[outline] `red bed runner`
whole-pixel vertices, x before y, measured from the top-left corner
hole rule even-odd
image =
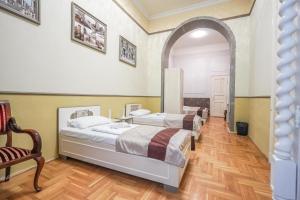
[[[186,115],[183,120],[183,129],[190,130],[192,131],[193,129],[193,122],[195,115]]]
[[[172,136],[176,134],[180,129],[176,128],[167,128],[157,133],[151,140],[151,141],[148,146],[148,157],[164,161],[165,159],[167,148],[167,147]]]

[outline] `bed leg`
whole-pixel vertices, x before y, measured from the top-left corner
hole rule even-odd
[[[178,192],[178,188],[176,187],[171,186],[167,185],[163,185],[165,191],[171,192],[174,193]]]
[[[60,158],[63,160],[67,160],[68,158],[68,157],[63,155],[59,155],[59,159]]]
[[[194,151],[195,151],[195,136],[191,136],[191,150]]]

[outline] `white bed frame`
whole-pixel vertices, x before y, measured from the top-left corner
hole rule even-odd
[[[126,104],[125,107],[125,116],[127,117],[131,117],[129,113],[133,111],[135,111],[139,109],[142,109],[142,104]],[[191,132],[193,132],[193,136],[194,135],[196,140],[198,140],[200,136],[201,135],[197,132],[194,132],[194,130]],[[200,127],[206,122],[202,122],[204,120],[201,118],[201,123],[202,123],[201,126],[199,126],[198,125],[199,128],[195,131],[199,131],[200,129]],[[146,123],[145,125],[147,125]]]
[[[188,162],[187,161],[183,169],[182,168],[157,160],[150,158],[128,154],[117,152],[111,149],[100,147],[97,143],[73,137],[71,137],[60,134],[60,131],[67,126],[67,121],[71,118],[83,116],[87,113],[90,115],[100,115],[100,106],[92,106],[90,107],[81,107],[63,108],[59,108],[58,112],[59,118],[59,155],[65,158],[69,157],[104,167],[136,176],[164,184],[166,190],[174,192],[178,190],[180,183]],[[184,150],[185,157],[189,160],[191,147],[189,143]]]

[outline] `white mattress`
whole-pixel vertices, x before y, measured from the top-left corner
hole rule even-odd
[[[164,127],[165,125],[164,120],[164,116],[157,116],[154,114],[148,114],[150,115],[137,116],[133,117],[133,123],[136,124],[150,125],[155,126],[159,126]]]
[[[133,117],[133,123],[136,124],[146,125],[155,126],[165,127],[178,128],[182,128],[182,122],[184,115],[185,114],[177,114],[157,113],[153,113],[151,114],[144,115],[140,116],[137,116]],[[197,115],[195,115],[194,122],[194,126],[196,123],[197,127],[194,127],[195,130],[198,130],[198,126],[202,126],[201,125],[201,121],[200,123],[201,117]]]
[[[70,127],[66,127],[66,128],[61,129],[60,134],[61,134],[65,136],[72,137],[85,140],[99,144],[99,146],[114,150],[115,150],[115,146],[116,140],[118,136],[116,135],[99,132],[93,131],[92,132],[91,128],[83,129],[74,128]]]

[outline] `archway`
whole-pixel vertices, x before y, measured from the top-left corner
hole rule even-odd
[[[169,67],[169,63],[170,51],[172,47],[178,39],[186,33],[196,29],[203,28],[207,28],[212,29],[217,31],[225,37],[229,44],[230,52],[230,81],[229,86],[230,84],[229,95],[229,127],[232,132],[234,129],[234,124],[235,90],[235,65],[236,65],[235,61],[236,43],[234,35],[230,28],[222,21],[215,18],[209,17],[197,17],[188,20],[179,25],[169,36],[166,41],[162,52],[161,65],[161,84],[162,82],[161,89],[161,111],[164,111],[164,80],[165,78],[164,73],[164,69]]]

